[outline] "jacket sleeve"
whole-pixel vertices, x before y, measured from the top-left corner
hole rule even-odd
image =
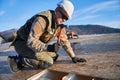
[[[61,36],[60,41],[64,49],[69,55],[71,58],[75,57],[75,55],[71,46],[70,42],[67,38],[66,32],[65,28],[63,28]]]
[[[28,47],[30,48],[35,52],[39,52],[43,50],[45,46],[45,43],[41,42],[39,39],[43,32],[46,26],[46,22],[45,21],[42,17],[37,17],[39,18],[36,18],[32,25],[28,38],[27,43]]]

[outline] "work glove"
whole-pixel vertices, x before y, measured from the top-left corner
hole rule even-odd
[[[47,48],[48,51],[52,52],[56,52],[57,53],[61,47],[58,43],[53,43],[52,45],[48,45]]]
[[[80,62],[85,62],[87,61],[83,58],[74,57],[73,59],[72,57],[72,61],[75,63]]]
[[[51,52],[55,52],[55,45],[53,44],[54,45],[49,45],[47,46],[47,50]]]

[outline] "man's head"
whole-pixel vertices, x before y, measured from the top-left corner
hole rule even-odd
[[[63,8],[66,12],[67,13],[69,18],[71,18],[74,10],[74,7],[72,3],[68,0],[64,0],[60,2],[56,5],[59,7]]]
[[[67,21],[70,17],[71,19],[72,13],[73,15],[74,8],[73,4],[68,0],[64,0],[62,1],[57,4],[57,8],[55,10],[56,17],[57,19],[57,23],[60,24],[63,22]]]

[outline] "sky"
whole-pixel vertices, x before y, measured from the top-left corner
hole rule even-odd
[[[72,18],[70,19],[66,22],[63,24],[70,25],[81,25],[94,24],[108,26],[114,28],[119,28],[120,30],[120,0],[69,0],[73,3],[74,7],[74,12]],[[49,10],[53,10],[57,7],[57,3],[58,3],[62,0],[0,0],[0,31],[3,31],[15,28],[19,28],[30,18],[34,15],[42,11]]]

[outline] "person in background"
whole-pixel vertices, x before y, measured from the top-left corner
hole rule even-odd
[[[66,21],[70,18],[71,18],[72,14],[73,14],[74,8],[73,4],[68,0],[63,0],[57,4],[57,6],[55,10],[49,10],[41,12],[35,15],[28,20],[27,21],[19,30],[18,28],[17,35],[16,39],[13,41],[12,45],[13,45],[15,49],[18,54],[18,56],[8,56],[8,59],[11,70],[14,72],[21,70],[26,66],[29,66],[38,69],[44,69],[49,67],[57,60],[58,56],[57,51],[58,53],[59,47],[60,44],[65,50],[67,52],[71,59],[74,63],[81,62],[85,62],[87,61],[83,58],[79,58],[75,56],[75,53],[74,53],[69,41],[67,38],[66,31],[64,26],[62,23]],[[58,43],[52,44],[54,45],[49,45],[49,43],[55,39],[57,37],[58,39]]]

